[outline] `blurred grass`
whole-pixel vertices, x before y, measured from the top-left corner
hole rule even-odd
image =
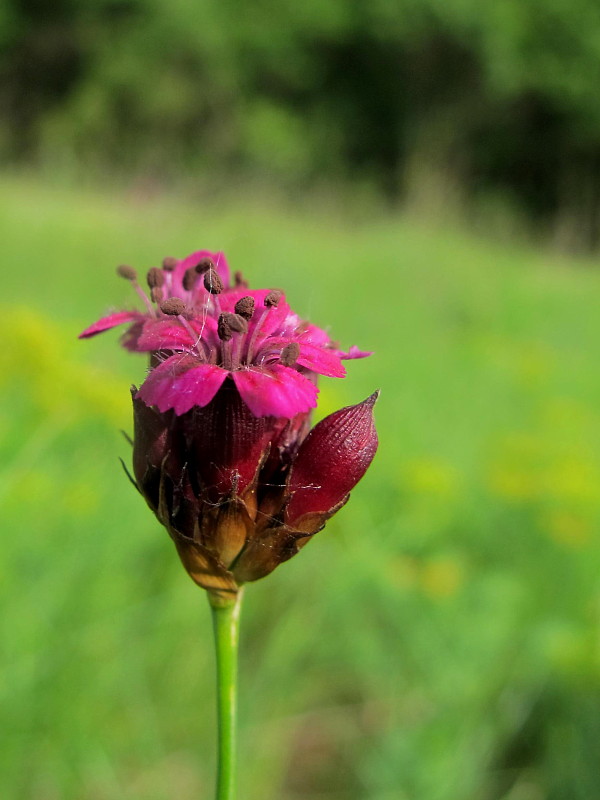
[[[113,274],[117,261],[145,269],[167,254],[181,256],[200,247],[223,249],[254,286],[283,286],[298,312],[330,328],[341,342],[375,350],[374,358],[350,364],[347,381],[323,381],[321,415],[382,388],[377,414],[382,449],[347,506],[304,553],[247,591],[242,636],[240,799],[249,800],[497,800],[590,800],[600,784],[599,575],[600,465],[599,274],[583,261],[560,260],[509,242],[480,240],[409,217],[361,215],[323,202],[290,211],[268,196],[200,202],[49,188],[31,180],[10,178],[0,199],[0,229],[4,258],[1,368],[2,637],[6,668],[0,689],[4,740],[0,753],[3,796],[21,800],[158,800],[211,797],[214,765],[213,673],[209,617],[205,597],[184,575],[169,541],[124,477],[116,457],[129,455],[118,429],[130,430],[128,385],[143,379],[144,362],[119,351],[112,333],[86,344],[75,341],[77,332],[108,309],[132,303],[128,285]]]

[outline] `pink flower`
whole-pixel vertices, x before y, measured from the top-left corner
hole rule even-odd
[[[346,354],[333,345],[325,331],[302,320],[290,309],[280,290],[249,290],[238,273],[232,288],[224,254],[200,251],[183,260],[167,259],[147,274],[150,297],[140,288],[134,269],[123,266],[117,271],[132,283],[147,309],[116,312],[100,320],[80,334],[83,339],[125,323],[129,325],[121,341],[127,349],[150,354],[150,372],[139,390],[133,389],[134,422],[133,481],[160,522],[166,527],[190,576],[221,602],[228,602],[244,582],[259,579],[296,553],[343,504],[372,461],[378,444],[372,413],[377,393],[359,404],[336,411],[310,430],[310,413],[316,404],[318,375],[344,377],[342,359],[369,356],[354,347]]]
[[[87,338],[121,324],[131,323],[121,342],[128,350],[152,353],[152,368],[138,395],[147,405],[156,406],[162,413],[172,409],[180,416],[196,406],[203,407],[210,403],[226,380],[231,379],[244,402],[255,416],[293,417],[316,407],[318,390],[315,376],[343,377],[346,373],[341,359],[368,356],[353,346],[347,354],[338,350],[324,330],[303,321],[290,309],[282,292],[277,290],[249,290],[238,274],[235,286],[229,287],[229,271],[224,254],[199,250],[181,261],[165,259],[162,269],[152,268],[147,275],[150,298],[140,289],[134,269],[120,266],[120,274],[131,281],[147,309],[117,312],[101,319],[81,333],[79,338]]]

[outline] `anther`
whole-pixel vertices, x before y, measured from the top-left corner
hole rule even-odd
[[[130,266],[126,265],[121,265],[117,267],[117,274],[121,277],[132,282],[137,281],[137,271]]]
[[[281,350],[279,361],[285,366],[290,367],[295,364],[300,354],[300,345],[296,342],[290,342]]]
[[[204,286],[209,293],[217,295],[221,293],[223,289],[223,284],[219,275],[213,268],[209,268],[204,277]]]
[[[152,267],[147,274],[147,282],[150,289],[163,286],[165,282],[165,276],[162,270],[156,267]]]
[[[160,308],[163,313],[172,316],[176,316],[180,315],[184,313],[186,307],[184,302],[179,298],[173,297],[166,300],[161,304]]]
[[[163,302],[164,298],[164,294],[163,290],[160,286],[156,286],[151,289],[151,297],[152,301],[159,305]]]
[[[224,341],[229,341],[232,337],[234,333],[246,333],[248,329],[247,322],[243,317],[238,314],[234,314],[225,312],[220,315],[218,321],[218,328],[217,330],[219,338]]]
[[[210,270],[210,269],[214,269],[214,263],[212,259],[208,257],[203,257],[198,263],[195,267],[195,271],[199,274],[203,274]]]
[[[272,290],[265,296],[264,303],[265,307],[277,307],[278,304],[282,296],[282,292],[278,290]]]
[[[255,303],[254,298],[250,296],[245,296],[239,300],[235,305],[235,312],[242,317],[247,320],[251,319],[254,311]]]
[[[174,271],[177,266],[178,262],[177,258],[171,257],[165,257],[162,263],[163,269],[169,272]]]
[[[248,282],[244,279],[243,274],[239,271],[234,272],[234,281],[235,287],[240,288],[248,288]]]
[[[187,291],[191,291],[198,276],[195,268],[192,267],[187,269],[183,277],[183,282],[182,280],[183,288]]]

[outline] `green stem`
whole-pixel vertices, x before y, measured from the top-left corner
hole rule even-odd
[[[242,592],[240,590],[234,603],[224,603],[216,596],[209,594],[209,601],[211,605],[216,653],[217,687],[218,744],[218,766],[216,800],[235,800],[236,725],[237,699],[237,656],[239,632],[239,622]]]

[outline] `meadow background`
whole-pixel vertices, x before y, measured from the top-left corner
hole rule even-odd
[[[3,259],[0,304],[1,584],[0,787],[9,800],[163,800],[213,797],[215,735],[212,636],[207,600],[183,572],[169,539],[131,487],[117,460],[130,454],[120,430],[131,432],[129,385],[143,380],[144,360],[120,351],[115,331],[85,343],[76,334],[108,309],[131,305],[130,287],[113,272],[118,262],[141,270],[199,248],[222,249],[255,286],[284,286],[292,306],[340,340],[376,352],[368,361],[350,362],[347,380],[322,380],[320,416],[382,389],[376,412],[381,451],[349,503],[299,556],[247,589],[241,637],[240,800],[594,800],[600,787],[600,325],[597,245],[600,195],[600,10],[591,0],[484,4],[419,2],[199,3],[140,0],[45,5],[10,1],[0,11],[0,237]]]

